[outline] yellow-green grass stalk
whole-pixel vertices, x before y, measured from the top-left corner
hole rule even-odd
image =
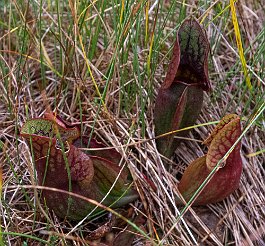
[[[241,62],[243,71],[245,76],[246,82],[247,85],[250,90],[252,89],[252,86],[248,72],[246,61],[242,44],[240,32],[237,18],[235,5],[234,4],[234,0],[230,0],[231,15],[234,28],[235,35],[236,39],[237,47],[238,49]]]

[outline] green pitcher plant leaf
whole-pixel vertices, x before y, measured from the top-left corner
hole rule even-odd
[[[209,137],[203,142],[209,146],[207,154],[195,160],[188,166],[183,175],[178,186],[180,192],[185,200],[189,202],[189,200],[211,172],[216,166],[218,163],[235,143],[241,134],[240,118],[235,114],[231,114],[224,117],[216,127]],[[196,205],[202,205],[219,202],[228,196],[238,188],[242,171],[242,162],[240,154],[241,143],[239,141],[235,147],[224,162],[219,167],[214,175],[204,188],[197,198],[195,200],[193,204]]]
[[[59,117],[52,114],[45,114],[45,118],[37,118],[26,121],[19,134],[26,139],[29,145],[32,143],[32,148],[38,179],[38,183],[45,186],[69,191],[69,179],[71,184],[71,191],[88,198],[92,199],[105,205],[115,208],[129,203],[138,198],[138,194],[132,187],[132,181],[130,178],[128,169],[118,166],[121,159],[120,154],[114,150],[100,150],[104,145],[92,138],[88,146],[89,136],[81,136],[80,130],[78,126],[70,124]],[[73,220],[78,220],[82,219],[94,210],[95,206],[83,200],[73,197],[69,197],[67,194],[44,190],[42,194],[42,197],[46,205],[62,218],[66,217]],[[80,146],[86,146],[94,148],[99,150],[92,152],[80,150]]]
[[[208,77],[208,62],[209,44],[204,30],[196,20],[188,19],[179,28],[173,50],[172,58],[167,71],[166,77],[159,90],[155,104],[154,115],[155,132],[156,136],[193,125],[197,119],[201,110],[203,102],[203,91],[207,91],[210,90],[210,83]],[[177,134],[173,134],[163,137],[157,139],[157,147],[160,153],[167,157],[171,157],[179,143],[179,139],[176,139],[175,136],[185,136],[188,131],[184,131]]]

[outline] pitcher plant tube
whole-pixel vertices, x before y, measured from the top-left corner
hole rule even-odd
[[[173,51],[172,59],[169,65],[166,77],[159,90],[156,100],[154,112],[154,116],[155,132],[156,136],[193,125],[197,119],[201,110],[203,102],[203,91],[210,91],[210,83],[208,77],[208,62],[209,44],[204,30],[196,20],[188,19],[179,28]],[[179,139],[176,139],[175,136],[185,136],[188,131],[184,131],[177,134],[173,134],[158,138],[156,142],[158,150],[161,154],[167,157],[171,157],[179,143]]]
[[[20,135],[27,140],[30,147],[32,146],[32,153],[37,174],[39,185],[70,191],[99,202],[103,200],[102,204],[114,208],[119,207],[135,200],[138,196],[137,192],[132,188],[132,181],[130,178],[128,169],[122,168],[118,165],[121,158],[120,154],[114,150],[100,150],[105,146],[94,139],[89,140],[89,136],[81,136],[80,129],[76,126],[70,124],[57,117],[52,114],[46,114],[44,118],[37,118],[26,121],[21,130]],[[62,218],[66,217],[73,220],[80,220],[90,213],[96,206],[76,197],[71,197],[66,194],[48,190],[43,190],[42,197],[45,204],[56,213],[56,215]],[[86,147],[90,141],[89,147],[99,149],[92,152],[80,150],[81,146]]]
[[[236,142],[241,134],[240,118],[235,114],[229,114],[224,117],[209,136],[204,142],[209,148],[207,154],[195,160],[188,166],[183,175],[178,186],[178,188],[184,199],[188,202],[210,173],[216,166],[223,157]],[[218,202],[224,199],[238,188],[242,171],[242,161],[240,153],[241,145],[240,140],[227,158],[219,167],[209,182],[195,200],[193,204],[196,205],[204,205]],[[179,200],[178,203],[182,203]]]

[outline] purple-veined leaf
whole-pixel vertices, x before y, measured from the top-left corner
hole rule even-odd
[[[205,32],[197,21],[189,19],[182,24],[179,29],[174,47],[171,61],[169,65],[166,77],[158,92],[154,112],[155,135],[159,136],[166,133],[193,125],[198,117],[202,107],[204,90],[208,91],[210,88],[210,83],[208,77],[208,62],[209,44]],[[171,157],[179,143],[179,139],[174,138],[174,136],[185,136],[188,131],[184,131],[177,134],[173,134],[158,138],[157,141],[157,147],[160,153],[165,156]]]
[[[102,203],[107,206],[118,207],[126,204],[136,199],[138,195],[136,191],[132,189],[128,169],[119,167],[118,164],[121,156],[114,150],[100,151],[96,151],[93,156],[82,151],[78,148],[81,141],[86,140],[88,137],[82,137],[78,128],[69,124],[57,117],[53,118],[50,113],[49,118],[38,118],[27,121],[22,127],[20,135],[28,141],[29,145],[32,143],[35,166],[37,172],[39,184],[46,186],[73,192],[97,201]],[[65,217],[75,220],[81,219],[93,210],[95,206],[75,197],[70,197],[66,194],[48,190],[44,190],[42,193],[45,204],[51,209],[60,217]],[[94,148],[99,148],[106,147],[92,138],[91,143]],[[84,141],[83,145],[88,143]]]
[[[187,202],[193,195],[221,159],[228,151],[238,139],[241,133],[240,118],[235,115],[228,115],[223,118],[212,133],[206,142],[209,144],[209,149],[206,155],[195,160],[187,167],[181,179],[178,187],[180,192]],[[224,199],[238,188],[242,171],[242,162],[240,152],[241,143],[239,141],[236,146],[219,168],[206,186],[195,200],[193,204],[196,205],[203,205],[211,203],[215,203]]]

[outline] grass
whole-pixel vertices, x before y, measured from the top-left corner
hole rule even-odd
[[[77,224],[59,219],[37,200],[36,178],[29,149],[26,144],[19,136],[19,129],[27,119],[40,116],[48,109],[55,111],[69,121],[80,122],[84,132],[92,128],[97,136],[108,146],[114,146],[123,156],[126,164],[130,169],[141,196],[139,200],[131,205],[134,214],[143,213],[147,220],[143,227],[136,227],[138,236],[135,245],[145,241],[165,245],[194,245],[202,242],[213,245],[264,245],[265,212],[264,153],[265,148],[264,61],[265,48],[264,9],[261,1],[187,1],[114,0],[78,1],[5,1],[0,2],[0,158],[3,172],[0,240],[3,245],[81,245],[85,242],[92,245],[87,235],[96,222],[87,221]],[[190,16],[197,18],[206,29],[211,48],[209,71],[213,91],[205,96],[204,106],[196,127],[176,151],[175,158],[166,161],[157,151],[154,139],[153,108],[157,91],[165,76],[179,23]],[[239,189],[224,201],[204,208],[188,207],[184,209],[175,205],[177,179],[189,163],[206,151],[196,140],[204,140],[214,126],[211,122],[217,121],[227,113],[236,113],[242,116],[242,126],[245,130],[242,139],[243,173]],[[158,187],[156,192],[146,182],[143,173]],[[171,172],[166,171],[162,162],[171,162]],[[115,234],[123,228],[115,228]],[[212,226],[208,221],[215,221]]]

